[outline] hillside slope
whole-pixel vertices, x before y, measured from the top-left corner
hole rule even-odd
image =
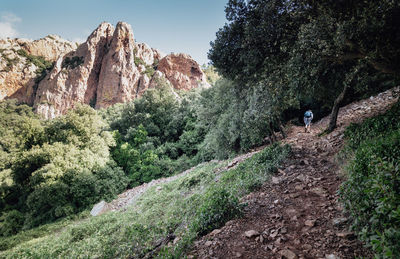
[[[304,128],[295,126],[291,128],[287,138],[281,142],[292,145],[293,154],[284,164],[278,174],[258,191],[248,195],[241,201],[248,204],[243,218],[230,221],[223,227],[214,231],[195,242],[195,246],[188,257],[203,258],[276,258],[282,256],[286,258],[340,258],[371,257],[371,252],[363,248],[361,243],[357,241],[354,233],[348,231],[347,219],[338,200],[337,190],[342,180],[339,170],[340,166],[334,158],[343,145],[344,129],[351,123],[356,123],[384,112],[397,101],[400,88],[398,87],[373,97],[350,104],[340,109],[338,127],[334,132],[321,137],[317,135],[327,127],[329,119],[325,118],[312,125],[312,133],[304,133]]]
[[[328,254],[332,258],[351,258],[370,255],[369,250],[364,250],[353,234],[348,232],[341,208],[337,202],[336,190],[340,182],[340,178],[337,172],[338,167],[333,158],[342,145],[344,127],[350,123],[384,112],[398,99],[394,95],[398,88],[374,97],[343,107],[340,114],[341,121],[338,130],[320,138],[316,134],[326,126],[326,118],[315,124],[311,134],[304,133],[302,127],[291,127],[288,138],[282,141],[293,145],[291,158],[287,159],[289,148],[276,145],[260,148],[250,153],[242,155],[230,161],[213,161],[198,166],[178,176],[167,178],[129,190],[112,202],[111,210],[120,210],[95,217],[88,216],[86,212],[74,219],[49,224],[0,240],[0,257],[9,258],[47,258],[66,257],[151,258],[157,255],[181,257],[191,246],[196,237],[213,231],[196,242],[188,257],[207,258],[275,258],[283,254],[288,258],[321,258]],[[230,220],[236,216],[243,203],[247,203],[241,218]],[[277,171],[276,175],[268,182],[272,174]]]

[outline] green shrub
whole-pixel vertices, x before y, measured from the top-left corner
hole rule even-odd
[[[397,118],[400,118],[400,102],[397,102],[389,111],[384,114],[365,120],[362,124],[351,124],[345,132],[345,136],[347,141],[347,148],[354,150],[364,141],[374,138],[381,135],[384,135],[393,130],[400,128],[400,120]]]
[[[385,114],[374,118],[369,119],[360,125],[352,125],[346,131],[346,135],[348,139],[347,150],[353,150],[354,153],[347,167],[348,177],[341,187],[340,192],[341,199],[344,204],[347,211],[349,211],[353,219],[353,227],[359,234],[360,238],[368,243],[373,249],[377,253],[377,257],[394,258],[400,258],[400,140],[400,123],[398,122],[399,114],[399,102],[389,111]]]
[[[79,66],[84,63],[84,57],[81,57],[75,56],[71,58],[70,57],[66,57],[63,61],[62,64],[62,68],[73,69]]]
[[[24,215],[20,212],[17,210],[13,210],[6,212],[1,216],[0,221],[0,232],[2,236],[8,236],[13,235],[20,231],[23,225],[24,221]]]
[[[41,121],[33,113],[30,107],[23,105],[19,106],[12,101],[0,102],[0,154],[2,158],[0,165],[0,207],[2,214],[15,209],[23,213],[23,220],[18,229],[3,231],[7,234],[14,234],[23,227],[26,229],[75,214],[89,207],[102,199],[110,200],[125,189],[129,181],[120,167],[110,157],[109,149],[116,144],[110,132],[104,131],[106,125],[92,108],[85,106],[78,106],[65,115],[49,121]],[[12,229],[8,223],[13,221],[7,220],[4,226],[8,229]]]
[[[140,58],[135,56],[134,58],[134,62],[136,66],[143,65],[145,66],[147,64]]]
[[[153,76],[155,72],[155,69],[151,66],[146,66],[146,69],[144,73],[145,74],[147,75],[150,80]]]
[[[207,192],[204,197],[204,201],[201,205],[196,212],[196,217],[192,223],[191,227],[198,235],[202,235],[206,234],[212,230],[218,228],[222,226],[229,220],[239,215],[240,213],[240,209],[239,202],[238,198],[229,193],[228,191],[222,188],[212,189]]]

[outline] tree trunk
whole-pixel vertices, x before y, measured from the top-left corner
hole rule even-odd
[[[277,140],[276,135],[274,133],[274,128],[272,123],[271,121],[269,125],[270,129],[270,136],[269,136],[271,144],[275,143]]]
[[[343,89],[341,93],[339,95],[334,102],[334,104],[331,112],[329,125],[327,131],[329,133],[333,131],[336,127],[337,119],[340,106],[341,102],[342,102],[349,87],[349,85],[347,84],[345,84]]]
[[[286,138],[287,136],[285,132],[284,127],[283,127],[281,122],[279,122],[279,128],[283,138]]]

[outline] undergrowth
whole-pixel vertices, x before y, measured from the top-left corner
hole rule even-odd
[[[347,142],[344,152],[350,160],[346,169],[348,173],[346,182],[341,186],[340,193],[342,201],[353,218],[353,229],[359,233],[359,237],[369,245],[375,252],[377,258],[400,258],[400,120],[400,101],[385,114],[365,120],[362,124],[353,124],[347,128],[345,134]]]
[[[35,237],[31,234],[29,239],[24,239],[23,235],[15,236],[21,244],[11,249],[0,253],[0,257],[11,258],[135,258],[151,255],[166,258],[181,258],[190,246],[196,237],[203,235],[221,226],[227,221],[239,215],[243,205],[239,203],[239,199],[256,188],[269,179],[270,175],[276,171],[277,167],[290,151],[288,146],[272,145],[240,164],[237,168],[226,171],[220,170],[230,162],[211,162],[197,166],[193,171],[171,182],[151,188],[141,196],[125,211],[108,213],[81,221],[70,222],[68,226],[53,233],[49,233]],[[169,241],[170,245],[175,238],[174,246],[165,246]],[[39,231],[33,228],[32,232]]]

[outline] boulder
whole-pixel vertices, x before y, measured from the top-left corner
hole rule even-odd
[[[100,203],[95,204],[90,213],[93,216],[97,216],[102,214],[108,211],[109,209],[108,203],[104,201],[98,202]]]

